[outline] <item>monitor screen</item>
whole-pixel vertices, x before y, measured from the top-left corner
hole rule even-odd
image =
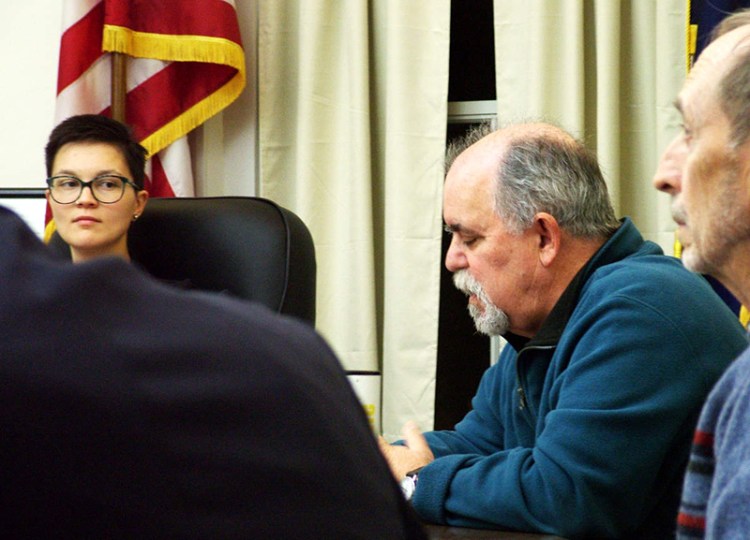
[[[46,207],[45,189],[23,188],[0,188],[0,206],[5,206],[17,213],[41,239],[44,235]]]

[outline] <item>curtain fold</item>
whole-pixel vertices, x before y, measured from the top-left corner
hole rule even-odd
[[[414,419],[425,429],[432,428],[439,297],[442,184],[447,110],[450,0],[415,0],[408,3],[392,0],[338,2],[331,0],[261,0],[259,4],[259,91],[260,195],[274,200],[298,213],[310,228],[315,242],[318,265],[317,327],[333,347],[347,370],[382,371],[382,430],[387,437],[395,437],[405,419]]]
[[[686,0],[494,0],[497,105],[500,124],[521,119],[542,119],[556,123],[585,141],[598,155],[618,214],[631,216],[646,237],[659,243],[668,254],[672,253],[674,227],[670,218],[668,197],[655,191],[650,184],[659,155],[679,127],[679,118],[672,104],[685,77]]]
[[[259,0],[258,40],[260,193],[297,212],[312,230],[318,261],[318,330],[328,339],[347,370],[380,371],[383,377],[382,426],[385,437],[394,439],[405,419],[415,419],[424,430],[433,424],[439,292],[443,162],[447,115],[450,15],[450,0],[377,1],[291,0]],[[686,6],[684,0],[493,0],[497,107],[500,123],[530,119],[550,120],[580,137],[598,153],[618,214],[631,216],[645,236],[672,252],[673,232],[668,197],[655,191],[650,183],[659,155],[681,122],[672,104],[685,76]]]

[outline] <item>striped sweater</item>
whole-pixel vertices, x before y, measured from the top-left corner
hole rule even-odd
[[[713,538],[732,539],[750,539],[750,349],[747,349],[729,368],[713,389],[702,411],[694,437],[690,460],[684,482],[682,500],[678,517],[677,539]]]

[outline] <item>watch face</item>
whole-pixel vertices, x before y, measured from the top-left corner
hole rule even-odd
[[[402,492],[404,496],[407,501],[411,499],[414,493],[416,485],[416,475],[407,475],[400,481],[400,485]]]

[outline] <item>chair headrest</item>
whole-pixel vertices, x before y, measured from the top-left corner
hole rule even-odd
[[[224,291],[239,297],[259,302],[276,311],[304,319],[315,324],[315,284],[316,265],[313,241],[308,228],[295,214],[271,201],[257,197],[209,197],[205,198],[151,198],[142,216],[130,226],[128,241],[131,258],[157,279],[174,282],[188,280],[195,289]],[[68,247],[56,233],[49,243],[55,251],[69,253]]]

